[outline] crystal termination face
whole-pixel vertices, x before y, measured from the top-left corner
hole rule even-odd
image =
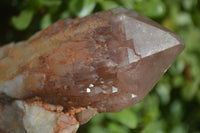
[[[15,44],[10,44],[0,48],[0,93],[2,94],[0,110],[0,116],[5,108],[21,108],[18,110],[25,110],[21,105],[24,101],[24,106],[28,106],[31,109],[44,107],[43,104],[54,105],[61,105],[63,108],[62,112],[65,112],[67,116],[76,116],[77,121],[81,124],[87,122],[93,114],[104,112],[116,112],[122,109],[131,107],[142,100],[175,60],[185,47],[183,40],[179,36],[151,20],[134,11],[120,7],[112,10],[97,13],[83,18],[71,19],[66,19],[60,20],[43,31],[35,35],[26,41]],[[7,107],[8,98],[22,100],[22,103],[18,101]],[[38,98],[41,103],[37,105]],[[55,119],[58,114],[54,114]],[[49,109],[45,106],[44,110]],[[74,122],[77,127],[77,122]]]

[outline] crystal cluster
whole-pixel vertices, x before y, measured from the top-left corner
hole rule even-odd
[[[131,107],[135,104],[141,101],[171,65],[184,48],[184,43],[179,36],[151,20],[134,11],[120,7],[112,10],[101,12],[82,18],[60,20],[43,31],[35,35],[26,41],[15,44],[10,44],[0,48],[0,91],[1,95],[0,106],[0,129],[6,133],[11,132],[14,127],[20,132],[36,133],[40,131],[47,133],[59,132],[68,133],[75,132],[79,125],[88,121],[94,114],[105,112],[116,112],[122,109]],[[61,118],[62,126],[58,122]],[[4,118],[10,115],[9,120]],[[36,130],[34,127],[41,127]],[[9,124],[13,121],[17,123]],[[17,114],[13,109],[19,112]],[[16,117],[12,116],[19,115]]]

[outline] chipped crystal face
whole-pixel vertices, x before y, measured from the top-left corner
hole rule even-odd
[[[125,108],[128,108],[141,101],[171,65],[184,48],[184,43],[180,37],[172,32],[153,21],[145,17],[134,11],[123,8],[118,8],[98,13],[82,18],[61,20],[29,39],[28,41],[19,43],[15,45],[11,44],[0,48],[0,92],[10,97],[24,100],[39,97],[45,103],[63,106],[65,112],[78,108],[89,108],[97,109],[98,112],[115,112]]]

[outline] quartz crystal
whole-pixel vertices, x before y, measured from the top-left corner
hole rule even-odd
[[[0,48],[0,128],[4,133],[15,132],[39,133],[37,132],[50,133],[57,132],[68,133],[75,132],[79,125],[85,123],[95,114],[105,112],[117,112],[125,108],[128,108],[141,101],[171,65],[184,48],[184,42],[179,36],[153,21],[143,16],[135,11],[120,7],[107,11],[101,12],[82,18],[60,20],[43,31],[36,34],[26,41],[7,45]]]

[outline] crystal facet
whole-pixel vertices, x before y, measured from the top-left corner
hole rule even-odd
[[[43,31],[35,35],[27,41],[18,43],[16,45],[12,44],[0,48],[0,92],[10,98],[23,100],[27,105],[27,100],[37,97],[45,104],[60,105],[63,107],[63,112],[68,112],[68,116],[74,115],[79,123],[84,123],[88,121],[93,114],[104,112],[116,112],[122,109],[131,107],[135,104],[141,101],[171,65],[184,48],[184,43],[179,36],[151,20],[134,11],[120,7],[112,10],[101,12],[82,18],[60,20]],[[14,101],[10,108],[14,108],[20,106]],[[2,109],[8,107],[2,101]],[[30,108],[35,104],[29,104]],[[0,122],[3,122],[3,115]]]

